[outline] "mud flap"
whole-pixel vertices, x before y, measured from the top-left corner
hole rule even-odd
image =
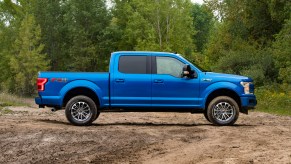
[[[240,112],[245,114],[248,115],[248,108],[242,108],[241,106],[240,111]]]

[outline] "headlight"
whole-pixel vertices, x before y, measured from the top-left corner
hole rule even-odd
[[[244,93],[247,94],[252,94],[254,93],[250,92],[250,85],[254,83],[251,82],[243,82],[239,83],[244,87]]]

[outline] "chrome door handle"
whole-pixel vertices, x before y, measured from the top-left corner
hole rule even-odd
[[[118,83],[122,83],[126,80],[122,79],[116,79],[114,80]]]
[[[154,83],[163,83],[165,81],[161,79],[156,79],[155,78]]]

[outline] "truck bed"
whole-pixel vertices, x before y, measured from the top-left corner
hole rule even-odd
[[[93,72],[40,72],[39,74],[39,78],[45,78],[49,79],[45,86],[45,92],[39,92],[39,97],[38,101],[41,101],[41,105],[42,104],[53,106],[57,106],[61,107],[62,106],[62,102],[64,98],[62,96],[67,94],[65,93],[69,91],[69,89],[76,87],[81,88],[86,88],[94,90],[96,93],[100,93],[102,96],[100,97],[100,101],[105,101],[102,103],[107,104],[109,104],[109,73],[107,72],[97,72],[99,73]]]

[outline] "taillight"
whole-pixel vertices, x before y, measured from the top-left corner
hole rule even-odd
[[[37,87],[38,91],[44,91],[45,89],[45,83],[49,80],[46,78],[38,78],[37,81]]]

